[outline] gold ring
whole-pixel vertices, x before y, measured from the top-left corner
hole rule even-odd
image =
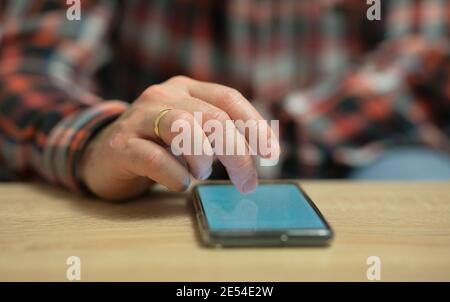
[[[172,109],[163,109],[165,110],[161,110],[156,117],[154,124],[154,132],[157,137],[162,140],[162,138],[160,136],[159,125],[161,120],[163,116],[171,110]]]

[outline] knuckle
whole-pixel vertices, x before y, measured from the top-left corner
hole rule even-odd
[[[241,93],[237,90],[233,88],[228,88],[228,87],[220,90],[219,95],[219,99],[224,105],[229,106],[237,106],[235,105],[241,106],[243,102],[243,97]]]
[[[141,96],[143,100],[150,100],[156,97],[167,96],[168,94],[164,86],[160,84],[154,84],[156,85],[152,85],[145,89]]]
[[[174,76],[170,78],[169,78],[168,82],[185,82],[190,79],[186,76],[182,75],[177,75],[175,76]]]

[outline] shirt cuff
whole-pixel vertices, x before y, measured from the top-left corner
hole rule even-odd
[[[73,191],[80,192],[87,192],[78,174],[77,165],[81,154],[90,139],[101,129],[115,119],[128,108],[129,104],[119,101],[107,101],[91,107],[87,109],[69,116],[60,121],[55,127],[50,134],[44,150],[44,163],[45,177],[53,183],[61,185]]]

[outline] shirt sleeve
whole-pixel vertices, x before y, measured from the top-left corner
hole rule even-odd
[[[0,32],[0,159],[11,173],[20,178],[38,175],[50,182],[77,191],[82,190],[82,184],[77,175],[76,164],[80,154],[89,139],[102,127],[122,113],[129,106],[123,102],[103,100],[95,95],[95,84],[92,80],[93,75],[104,62],[104,58],[108,56],[107,39],[109,26],[112,21],[114,12],[114,1],[81,1],[81,20],[69,20],[66,15],[69,5],[64,1],[11,1],[1,4],[0,13],[3,18],[3,27]]]
[[[302,173],[309,177],[336,176],[325,170],[331,166],[344,169],[366,165],[375,159],[387,148],[405,145],[423,145],[443,151],[450,152],[449,136],[450,132],[450,65],[448,12],[450,7],[445,1],[390,1],[383,25],[379,23],[379,28],[384,30],[383,39],[373,50],[361,57],[358,64],[354,64],[341,75],[322,80],[304,91],[294,93],[286,98],[283,104],[284,110],[298,126],[296,136],[298,140],[297,157],[302,167]]]

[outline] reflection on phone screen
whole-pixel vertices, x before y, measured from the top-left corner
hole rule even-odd
[[[315,210],[313,209],[297,186],[293,184],[260,184],[256,190],[249,194],[242,194],[232,185],[224,185],[223,184],[199,186],[198,190],[200,199],[205,212],[208,224],[211,230],[249,230],[310,229],[322,229],[326,228],[325,224]]]

